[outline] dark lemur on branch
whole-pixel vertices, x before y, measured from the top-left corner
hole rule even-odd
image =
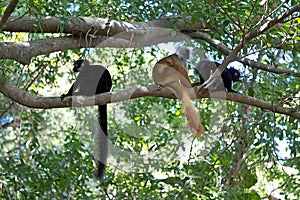
[[[69,96],[92,96],[110,91],[112,86],[111,76],[108,70],[104,67],[100,65],[90,65],[87,60],[78,60],[74,62],[74,66],[73,71],[79,73],[75,81],[67,93],[60,96],[63,98]],[[99,115],[98,120],[100,126],[97,133],[95,133],[95,148],[94,157],[97,167],[97,169],[95,173],[95,177],[99,179],[103,178],[105,171],[105,167],[108,154],[108,142],[107,135],[108,137],[107,124],[107,104],[103,105],[99,105],[98,108]]]
[[[152,72],[152,77],[156,85],[165,86],[171,90],[177,97],[182,100],[183,104],[184,112],[188,122],[191,130],[195,136],[200,136],[204,133],[204,129],[199,118],[199,114],[192,101],[191,98],[190,92],[194,92],[193,91],[192,85],[188,75],[187,70],[186,62],[189,57],[190,53],[188,48],[182,47],[177,50],[176,53],[166,57],[158,61],[155,65]]]
[[[224,91],[226,89],[227,92],[235,92],[236,94],[236,91],[232,89],[232,82],[236,82],[239,81],[240,77],[240,72],[232,67],[231,68],[227,68],[220,74],[216,77],[216,81],[214,90],[220,91]],[[208,80],[213,73],[217,70],[220,65],[218,62],[215,62],[207,60],[201,60],[197,65],[195,69],[195,74],[199,75],[200,80],[200,84],[202,84],[207,80]]]

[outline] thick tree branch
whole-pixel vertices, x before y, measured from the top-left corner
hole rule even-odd
[[[171,29],[151,28],[153,29],[147,29],[150,31],[137,34],[132,34],[130,39],[126,39],[128,34],[128,32],[121,33],[112,37],[100,36],[95,37],[89,36],[90,37],[70,36],[60,37],[29,41],[30,42],[8,42],[0,43],[0,59],[12,59],[17,61],[23,64],[30,64],[31,58],[37,56],[59,51],[72,50],[89,47],[98,48],[110,47],[115,48],[136,48],[148,46],[171,41],[181,41],[185,39],[189,39],[189,37],[181,33],[175,34],[173,30]]]
[[[95,47],[134,48],[143,47],[165,42],[176,41],[180,41],[188,38],[189,37],[179,31],[194,31],[206,28],[201,22],[193,26],[187,25],[186,20],[190,19],[175,18],[152,21],[145,23],[130,23],[98,18],[85,17],[79,18],[72,17],[68,18],[68,22],[62,26],[61,18],[55,17],[50,17],[40,21],[32,17],[23,17],[21,18],[11,17],[2,29],[7,31],[26,32],[70,33],[74,37],[63,37],[15,43],[0,43],[0,59],[13,59],[23,64],[29,64],[32,57],[69,49],[79,49],[85,47]],[[174,28],[178,29],[179,32],[175,33]]]
[[[79,49],[85,47],[103,47],[126,48],[135,48],[148,46],[171,41],[179,41],[189,38],[180,32],[190,30],[194,31],[206,28],[207,25],[204,26],[201,22],[192,26],[187,25],[186,21],[190,18],[177,18],[157,20],[144,23],[130,23],[100,18],[84,17],[79,18],[73,17],[68,18],[66,24],[58,17],[48,17],[43,20],[39,20],[33,17],[24,16],[26,17],[10,17],[8,21],[3,28],[4,31],[19,32],[62,33],[68,33],[73,35],[73,37],[63,37],[15,43],[0,43],[0,59],[13,59],[23,64],[29,64],[32,57],[69,49]],[[175,35],[174,28],[179,30]]]
[[[174,28],[181,32],[194,33],[197,35],[191,34],[191,38],[200,39],[201,33],[197,34],[196,31],[209,29],[210,25],[205,25],[199,19],[199,23],[192,26],[186,25],[190,18],[177,18],[157,20],[144,23],[130,23],[99,18],[84,17],[80,18],[72,17],[68,18],[66,24],[58,17],[51,17],[41,20],[31,17],[25,17],[19,18],[15,17],[11,17],[3,29],[7,31],[28,32],[68,33],[80,36],[55,38],[19,43],[0,43],[0,59],[13,59],[23,64],[29,64],[31,58],[38,55],[46,54],[60,50],[73,49],[78,49],[84,47],[95,47],[134,48],[143,47],[169,41],[179,41],[188,38],[183,34],[174,34]],[[279,21],[288,16],[297,10],[297,5],[290,11],[286,12],[275,20],[270,21],[261,31],[253,31],[248,35],[253,36],[251,33],[258,33],[268,30],[274,23]],[[256,67],[266,70],[272,71],[276,73],[295,73],[290,71],[277,68],[274,70],[266,65],[260,64]],[[225,48],[221,48],[224,55],[229,55],[232,51]],[[246,64],[253,63],[248,59],[239,59]]]
[[[24,90],[17,87],[11,83],[7,81],[5,82],[0,79],[0,92],[14,101],[18,103],[31,108],[46,109],[54,108],[71,107],[75,107],[97,105],[102,105],[108,103],[125,101],[131,99],[143,97],[153,97],[176,98],[174,94],[166,88],[160,88],[154,85],[150,86],[138,86],[134,88],[96,95],[95,97],[73,97],[73,103],[71,97],[66,97],[63,101],[58,97],[43,97],[34,95]],[[273,112],[287,115],[295,118],[300,120],[300,112],[295,109],[291,108],[287,108],[264,101],[253,98],[246,95],[232,93],[218,92],[209,93],[206,91],[199,94],[197,98],[215,98],[233,101],[250,105],[266,110]],[[199,87],[197,87],[195,91],[198,91]]]
[[[2,17],[0,21],[0,29],[2,29],[2,28],[5,24],[14,10],[17,5],[19,1],[20,0],[11,0],[10,4],[8,6],[5,11],[3,16]]]
[[[3,28],[4,31],[17,32],[24,32],[47,33],[65,33],[75,35],[83,35],[88,34],[102,36],[111,36],[126,32],[127,32],[126,39],[130,39],[132,33],[136,34],[140,32],[146,31],[150,28],[160,28],[173,29],[176,27],[180,31],[194,31],[206,28],[203,23],[200,22],[192,26],[187,24],[186,21],[190,21],[190,18],[181,18],[183,17],[164,19],[146,22],[132,23],[125,22],[106,19],[102,18],[82,17],[71,17],[67,18],[53,17],[49,17],[42,20],[33,17],[25,16],[21,18],[19,17],[10,17],[7,23]],[[67,20],[67,23],[64,22]]]

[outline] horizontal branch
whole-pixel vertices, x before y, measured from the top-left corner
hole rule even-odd
[[[171,29],[151,28],[148,32],[143,32],[143,34],[132,34],[130,40],[126,39],[128,34],[128,32],[121,33],[112,37],[100,36],[95,37],[89,36],[90,37],[70,36],[60,37],[34,40],[26,42],[6,42],[0,43],[0,59],[12,59],[17,61],[23,64],[29,64],[32,58],[39,55],[44,55],[55,52],[60,51],[70,50],[74,50],[82,48],[103,48],[107,47],[116,48],[137,48],[159,44],[160,43],[181,41],[185,39],[191,39],[185,35],[180,33],[174,34],[174,31]]]
[[[69,49],[78,49],[88,47],[97,47],[101,48],[105,47],[124,48],[136,48],[154,45],[161,43],[181,41],[185,39],[191,39],[181,32],[194,31],[206,29],[209,25],[200,21],[193,25],[189,25],[190,18],[181,18],[183,17],[157,20],[147,22],[131,23],[100,18],[84,17],[71,17],[67,18],[53,17],[48,17],[44,19],[37,19],[33,17],[25,16],[23,17],[10,17],[2,30],[13,32],[26,32],[49,33],[59,33],[72,34],[72,36],[37,40],[26,42],[19,42],[15,43],[11,42],[0,43],[0,59],[12,59],[24,64],[29,64],[32,57],[39,55],[43,55],[58,51],[63,51]],[[175,33],[174,29],[178,30]]]
[[[164,87],[158,87],[154,85],[148,86],[136,86],[138,87],[123,90],[100,94],[93,97],[84,97],[80,96],[74,97],[67,97],[62,101],[60,97],[45,97],[37,96],[17,87],[11,83],[7,81],[5,82],[0,79],[0,92],[14,101],[22,105],[32,108],[42,109],[46,109],[68,107],[76,107],[98,105],[103,105],[103,104],[119,102],[143,97],[151,97],[176,98],[174,94],[171,91]],[[295,118],[300,120],[300,113],[296,109],[290,108],[286,108],[264,101],[253,98],[246,95],[233,93],[217,92],[210,93],[207,91],[197,95],[197,99],[206,98],[215,98],[233,101],[250,105],[266,110],[273,112],[287,115]],[[193,87],[197,91],[199,87]]]
[[[197,30],[207,28],[208,24],[206,23],[202,23],[200,19],[198,23],[193,25],[189,25],[188,21],[190,21],[190,17],[184,18],[180,17],[163,19],[146,22],[141,22],[131,23],[123,21],[119,21],[102,18],[84,17],[47,17],[44,19],[38,19],[34,17],[28,16],[21,17],[10,17],[5,25],[2,30],[4,31],[17,32],[24,32],[47,33],[65,33],[75,35],[84,35],[88,34],[102,36],[111,36],[119,34],[125,32],[133,32],[136,30],[144,31],[150,28],[160,28],[173,29],[175,28],[180,31],[186,31]]]

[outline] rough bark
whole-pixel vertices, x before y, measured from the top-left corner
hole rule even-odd
[[[14,101],[20,104],[31,108],[46,109],[68,107],[77,107],[84,106],[101,105],[109,103],[119,102],[142,97],[152,97],[177,98],[172,92],[165,88],[161,88],[153,85],[149,86],[138,86],[134,88],[106,93],[101,94],[94,97],[77,97],[73,99],[73,102],[71,97],[67,97],[62,102],[60,97],[43,97],[34,95],[24,90],[17,87],[11,83],[7,81],[5,82],[0,79],[0,92]],[[300,112],[295,108],[287,108],[264,101],[256,99],[256,98],[241,94],[218,92],[209,93],[208,91],[200,92],[195,99],[208,98],[215,98],[233,101],[250,105],[266,110],[273,112],[287,115],[295,118],[300,120]],[[199,87],[195,87],[195,90],[198,91]]]

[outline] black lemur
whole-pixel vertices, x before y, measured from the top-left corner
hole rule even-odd
[[[228,69],[226,68],[221,74],[222,81],[220,80],[218,80],[216,88],[216,90],[225,90],[226,87],[227,92],[235,92],[236,94],[236,91],[232,89],[232,82],[236,82],[239,81],[240,76],[240,72],[232,67]],[[215,62],[207,60],[201,60],[197,65],[195,69],[195,74],[198,74],[200,79],[200,84],[202,84],[207,80],[208,80],[211,75],[217,70],[220,65],[218,62]],[[224,87],[225,85],[225,89]]]
[[[69,96],[94,96],[95,94],[99,94],[111,91],[112,83],[111,76],[108,70],[104,67],[100,65],[90,65],[88,60],[78,60],[74,62],[74,66],[73,71],[79,73],[75,81],[67,93],[60,96],[63,98]],[[95,177],[102,180],[105,172],[105,167],[108,154],[108,142],[107,135],[108,137],[107,124],[107,104],[103,105],[99,105],[98,108],[99,113],[98,120],[100,127],[98,128],[99,132],[95,134],[95,148],[94,157],[97,168],[95,173]]]

